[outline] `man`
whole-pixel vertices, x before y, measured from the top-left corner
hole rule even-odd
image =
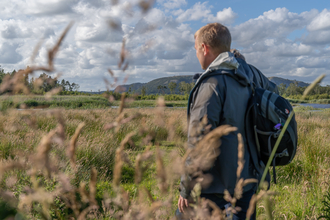
[[[260,86],[260,81],[268,81],[262,74],[257,78],[256,74],[244,60],[245,59],[235,58],[234,54],[230,52],[231,42],[231,36],[229,30],[224,26],[218,23],[212,23],[203,27],[195,33],[195,43],[196,55],[204,72],[197,80],[188,102],[188,147],[194,147],[194,135],[192,131],[196,128],[206,114],[211,130],[221,125],[229,125],[237,127],[237,131],[221,138],[220,154],[217,158],[213,167],[203,173],[211,174],[213,180],[208,188],[203,188],[200,196],[214,201],[222,210],[229,204],[223,197],[224,191],[228,190],[231,195],[233,195],[237,179],[236,173],[238,161],[238,144],[237,133],[242,134],[244,142],[244,157],[245,163],[240,178],[248,179],[253,178],[258,178],[257,174],[263,171],[258,162],[257,153],[255,150],[249,151],[246,141],[245,126],[245,113],[251,93],[249,86],[253,80]],[[245,219],[250,200],[256,189],[256,184],[248,184],[243,189],[243,197],[235,204],[243,210],[234,215],[234,219]],[[177,217],[182,219],[181,215],[189,204],[188,199],[190,195],[190,190],[188,186],[189,177],[182,176],[180,187],[181,189],[178,204]],[[224,70],[227,74],[222,74]]]

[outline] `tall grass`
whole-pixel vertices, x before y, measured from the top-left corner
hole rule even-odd
[[[89,218],[118,218],[111,211],[107,212],[101,203],[120,195],[113,183],[113,176],[116,158],[116,149],[124,143],[123,154],[127,156],[128,163],[124,162],[121,172],[120,186],[128,193],[128,198],[135,206],[144,197],[148,202],[144,205],[145,209],[156,201],[163,204],[163,208],[155,208],[159,218],[171,218],[176,208],[176,200],[179,191],[174,190],[178,185],[178,176],[175,160],[180,153],[179,149],[183,149],[186,141],[186,113],[184,109],[165,109],[161,110],[157,109],[124,109],[125,118],[138,113],[140,116],[111,130],[104,130],[104,126],[115,121],[118,115],[117,109],[95,110],[60,110],[65,126],[65,138],[63,144],[55,138],[52,142],[49,157],[56,169],[52,171],[54,176],[50,179],[42,173],[36,174],[38,188],[33,187],[35,181],[30,169],[20,167],[19,163],[25,163],[21,158],[26,158],[28,163],[27,167],[34,163],[33,155],[37,154],[42,138],[58,126],[59,119],[55,110],[39,112],[28,110],[20,111],[12,110],[0,115],[1,161],[1,187],[2,213],[8,213],[8,216],[19,215],[29,219],[43,218],[48,215],[53,218],[60,218],[64,219],[76,216],[75,212],[81,214],[85,207],[93,207],[91,198],[87,202],[83,202],[83,192],[80,188],[84,186],[87,193],[91,175],[91,168],[95,167],[98,174],[96,184],[95,201],[98,208],[89,211],[85,216]],[[298,124],[298,132],[299,138],[297,155],[291,164],[283,167],[277,167],[278,184],[271,184],[271,191],[278,193],[274,198],[273,218],[300,219],[314,219],[325,214],[322,201],[329,190],[330,172],[329,157],[330,159],[329,147],[330,111],[321,112],[298,112],[296,117]],[[158,173],[155,157],[156,146],[160,146],[166,172],[174,175],[173,184],[167,193],[162,194],[160,182],[156,181]],[[45,196],[51,196],[51,201],[46,204],[45,201],[35,200],[32,206],[27,210],[10,202],[4,202],[7,194],[11,192],[17,198],[16,203],[20,204],[24,196],[35,195],[26,189],[35,190],[40,188],[46,191]],[[73,189],[77,189],[76,201],[81,207],[76,210],[65,200],[69,198],[53,195],[55,189],[63,187],[64,176]],[[66,153],[66,149],[78,125],[84,121],[85,125],[77,140],[76,154],[76,168],[72,167]],[[146,159],[141,161],[142,175],[141,182],[136,182],[137,169],[133,165],[137,163],[137,157]],[[257,203],[257,212],[260,219],[265,214],[263,201]],[[107,208],[117,213],[124,207],[116,208],[112,202]],[[15,168],[8,168],[8,163],[17,163]],[[144,188],[148,190],[151,195],[145,194]],[[128,134],[132,134],[129,139],[125,139]],[[49,207],[43,211],[44,206]]]

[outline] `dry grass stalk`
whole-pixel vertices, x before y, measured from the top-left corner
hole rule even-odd
[[[202,202],[206,201],[205,202],[206,204],[211,207],[213,211],[212,210],[212,214],[209,219],[212,220],[216,220],[216,219],[220,220],[224,220],[225,219],[224,214],[224,213],[213,201],[206,199],[205,200],[204,197]]]
[[[59,39],[55,45],[52,49],[48,51],[48,65],[51,71],[55,70],[54,69],[53,61],[56,55],[63,40],[67,34],[69,30],[70,30],[74,23],[75,22],[70,22],[68,26],[65,29]]]
[[[118,128],[119,129],[121,125],[126,124],[137,118],[141,116],[141,114],[140,113],[136,113],[135,115],[130,116],[126,118],[125,117],[124,119],[125,115],[126,114],[122,113],[116,118],[116,121],[108,124],[104,125],[104,129],[107,130],[109,130],[113,128],[116,128],[116,132],[118,132]]]
[[[122,160],[122,155],[121,157],[122,151],[121,147],[116,150],[115,163],[113,174],[113,183],[115,187],[119,187],[121,179],[122,168],[124,164],[124,162]]]
[[[123,63],[124,63],[126,58],[127,52],[125,48],[126,39],[124,38],[123,38],[121,51],[120,54],[120,59],[118,65],[119,70],[121,68]]]
[[[94,206],[97,206],[97,203],[95,199],[96,197],[96,192],[97,176],[97,170],[93,167],[91,170],[91,177],[89,185],[89,199],[90,203]]]
[[[249,219],[250,219],[253,214],[255,211],[256,204],[257,200],[257,196],[254,194],[251,199],[249,203],[249,207],[247,211],[246,218]]]
[[[71,185],[69,177],[66,175],[62,173],[60,173],[57,178],[58,178],[58,180],[61,184],[61,193],[66,193],[70,192],[75,188]]]
[[[61,111],[54,111],[54,113],[58,121],[58,125],[56,129],[57,133],[57,136],[53,138],[53,140],[54,142],[59,144],[60,145],[64,145],[65,137],[65,121],[62,115]]]
[[[139,5],[141,8],[143,13],[147,13],[153,5],[154,1],[155,0],[140,0]]]
[[[88,203],[89,201],[89,195],[87,191],[86,190],[86,184],[85,182],[81,182],[79,185],[79,189],[78,189],[81,196],[81,198],[84,203]]]
[[[57,94],[61,92],[62,91],[62,87],[57,87],[59,88],[55,88],[45,94],[46,101],[47,100],[51,100],[52,96]]]
[[[323,80],[326,75],[325,74],[321,74],[323,75],[320,75],[317,79],[313,81],[313,83],[308,86],[305,90],[303,94],[302,99],[305,99],[306,97],[317,85],[318,84]]]
[[[50,216],[50,207],[53,202],[55,198],[57,193],[55,192],[51,193],[42,188],[38,188],[30,194],[21,194],[19,197],[19,202],[18,207],[19,209],[28,211],[29,208],[32,208],[32,204],[36,202],[40,204],[41,204],[41,208],[42,214],[46,219],[51,219]]]
[[[199,170],[206,170],[210,168],[219,154],[220,153],[219,148],[221,142],[220,138],[225,135],[227,135],[231,132],[233,132],[237,130],[237,128],[229,126],[230,125],[223,125],[216,128],[204,136],[204,138],[198,142],[195,148],[191,150],[188,150],[186,154],[183,158],[185,159],[189,156],[191,161],[191,165],[187,166],[187,169],[188,173],[193,173]]]
[[[167,190],[168,185],[167,182],[167,176],[164,165],[160,149],[159,150],[159,146],[157,146],[156,153],[156,170],[158,179],[159,187],[162,193],[165,194]]]
[[[121,24],[117,22],[113,19],[111,19],[108,21],[108,25],[113,29],[116,30],[120,30],[121,25],[119,25]]]
[[[142,181],[142,177],[144,172],[148,167],[148,163],[146,166],[143,166],[143,162],[147,162],[151,160],[153,156],[153,152],[151,152],[149,147],[148,147],[143,154],[138,154],[136,158],[135,165],[135,175],[134,180],[135,178],[135,183],[138,184]]]
[[[98,206],[94,205],[90,206],[89,206],[82,211],[79,215],[77,219],[78,220],[84,220],[86,219],[86,215],[93,210],[97,210],[98,208]]]
[[[1,162],[0,167],[0,180],[1,180],[5,172],[6,172],[16,169],[21,170],[27,167],[26,166],[26,165],[24,161],[18,160],[20,161],[9,161]]]
[[[40,143],[37,148],[37,153],[35,158],[37,167],[40,169],[45,171],[46,173],[45,177],[46,176],[50,177],[51,173],[51,165],[49,155],[49,153],[51,149],[52,137],[56,134],[57,130],[52,130],[46,135],[42,138]]]
[[[112,5],[117,5],[119,1],[120,0],[111,0]]]
[[[77,141],[78,137],[82,130],[85,125],[85,123],[80,123],[77,128],[75,132],[70,141],[69,147],[67,151],[67,156],[69,157],[72,168],[76,166],[76,158],[75,154]]]
[[[126,93],[124,93],[126,92],[122,93],[121,98],[121,100],[119,108],[118,115],[120,115],[122,113],[125,106],[125,101]]]
[[[20,70],[13,75],[14,76],[7,75],[4,77],[2,82],[0,86],[0,91],[1,93],[8,92],[8,91],[12,94],[16,94],[22,92],[25,94],[29,94],[29,90],[25,84],[25,82],[30,72],[29,68],[25,69],[27,70]]]
[[[122,141],[119,148],[117,148],[115,158],[115,162],[113,180],[114,186],[117,187],[120,185],[121,178],[122,168],[125,162],[131,166],[131,162],[128,158],[124,151],[125,146],[131,139],[136,133],[137,132],[133,132],[129,134],[122,140]]]
[[[36,46],[32,54],[30,59],[32,63],[33,63],[41,47],[43,43],[43,40],[40,40]]]
[[[109,68],[108,67],[108,71],[112,78],[113,76],[114,78],[114,74],[113,71]]]
[[[159,126],[162,127],[166,126],[165,125],[164,117],[165,115],[165,101],[164,97],[159,97],[157,100],[157,102],[155,110],[155,114],[154,123]]]
[[[244,160],[244,145],[242,136],[239,132],[237,135],[238,141],[238,166],[236,176],[237,174],[237,180],[239,179],[242,171],[243,170],[245,161]]]
[[[129,65],[129,62],[126,62],[126,63],[122,70],[124,73],[126,71]],[[123,83],[126,83],[128,79],[128,75],[126,75],[124,80]]]

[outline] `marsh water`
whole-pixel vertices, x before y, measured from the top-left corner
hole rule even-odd
[[[305,106],[316,108],[325,108],[323,109],[327,108],[330,108],[330,104],[322,104],[308,103],[301,103],[298,105]]]

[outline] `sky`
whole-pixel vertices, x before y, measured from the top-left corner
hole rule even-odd
[[[139,6],[141,0],[12,0],[0,0],[0,65],[6,72],[25,68],[26,66],[47,65],[47,50],[53,46],[67,25],[74,20],[74,24],[63,42],[55,60],[55,71],[48,75],[80,84],[80,91],[105,91],[107,87],[106,78],[110,83],[114,81],[108,73],[108,69],[112,70],[120,83],[148,82],[159,77],[182,75],[192,75],[198,72],[203,72],[197,59],[194,47],[194,34],[200,27],[212,22],[220,22],[228,27],[232,36],[232,48],[238,49],[245,57],[248,63],[252,64],[262,71],[268,77],[274,76],[302,81],[310,83],[321,74],[328,74],[330,67],[330,0],[308,1],[304,0],[276,1],[254,0],[221,0],[199,1],[177,0],[157,0],[146,13]],[[118,65],[123,39],[125,39],[127,69],[123,71]],[[39,42],[43,42],[33,62],[31,56]],[[330,77],[326,77],[322,84],[330,86]],[[42,73],[36,73],[36,77]]]

